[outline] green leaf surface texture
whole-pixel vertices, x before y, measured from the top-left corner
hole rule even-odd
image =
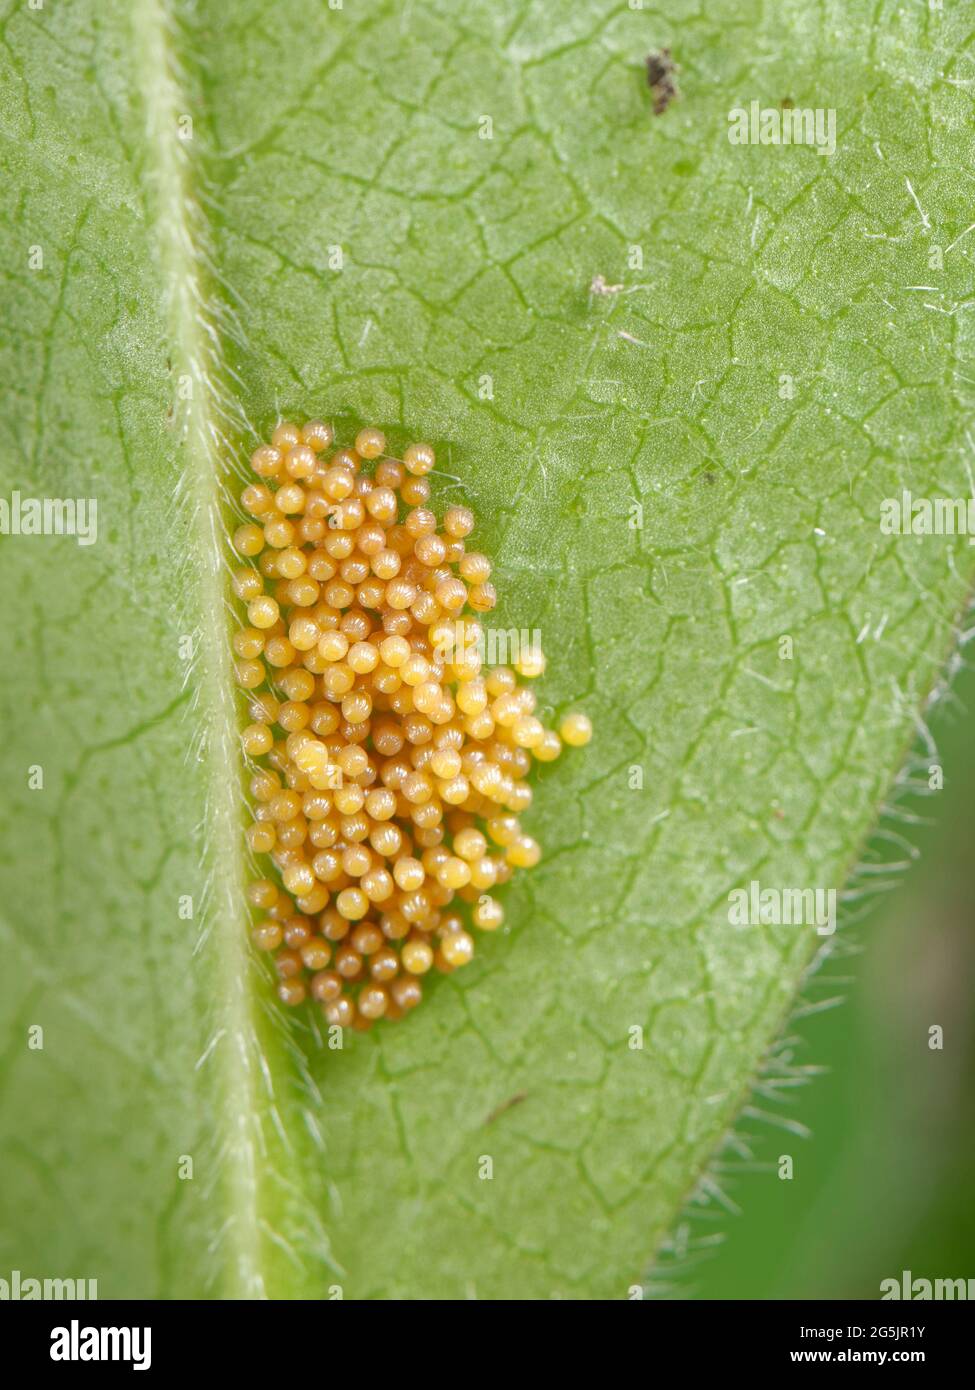
[[[954,647],[973,574],[968,538],[883,535],[882,498],[970,496],[972,356],[973,43],[964,6],[699,0],[647,3],[403,0],[77,3],[18,3],[0,19],[2,494],[98,500],[97,544],[66,537],[0,537],[5,626],[0,854],[2,1197],[0,1268],[98,1280],[100,1297],[621,1298],[641,1279],[747,1097],[822,939],[810,928],[728,925],[728,892],[749,883],[844,888]],[[330,1050],[311,1006],[285,1017],[248,941],[239,701],[232,682],[227,536],[248,451],[283,417],[332,419],[344,443],[366,422],[384,428],[394,450],[421,438],[437,447],[434,505],[467,501],[497,572],[500,625],[541,630],[549,668],[537,687],[546,716],[585,708],[596,726],[593,743],[540,770],[527,824],[545,857],[504,891],[507,922],[462,973],[437,981],[421,1011]],[[836,110],[836,150],[729,143],[727,112],[750,103]],[[679,65],[680,97],[655,117],[642,61],[665,44]]]

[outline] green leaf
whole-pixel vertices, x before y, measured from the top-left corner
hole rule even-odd
[[[102,4],[8,6],[0,56],[3,76],[3,495],[98,499],[98,538],[3,536],[0,573],[7,615],[0,877],[3,984],[1,1266],[40,1277],[97,1278],[101,1296],[247,1294],[367,1297],[622,1297],[639,1279],[738,1111],[820,939],[811,928],[729,927],[728,892],[754,879],[780,887],[843,887],[939,677],[973,573],[965,538],[882,535],[882,498],[970,494],[971,326],[972,37],[963,13],[916,7],[675,2],[663,13],[601,4],[347,0],[343,8],[261,0],[167,11],[162,0]],[[441,457],[440,498],[468,498],[499,569],[505,624],[540,628],[550,665],[540,691],[551,711],[582,704],[597,725],[594,744],[542,771],[530,823],[547,853],[507,891],[509,927],[410,1017],[329,1052],[311,1012],[284,1021],[247,942],[235,704],[230,691],[223,534],[236,461],[282,412],[381,425],[395,445],[429,437]],[[837,111],[837,152],[728,142],[729,110],[784,102]],[[670,44],[682,97],[656,118],[641,64],[648,50]]]

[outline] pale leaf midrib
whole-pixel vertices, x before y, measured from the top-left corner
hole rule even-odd
[[[208,956],[218,975],[208,987],[214,1005],[209,1041],[197,1069],[215,1068],[221,1195],[229,1211],[213,1223],[221,1231],[220,1278],[232,1295],[252,1297],[266,1293],[261,1266],[256,1038],[243,911],[246,864],[241,832],[238,738],[234,680],[226,627],[225,493],[224,474],[229,461],[222,430],[229,408],[239,413],[223,388],[219,322],[207,290],[202,266],[207,262],[207,221],[195,193],[194,140],[180,136],[180,119],[194,116],[187,84],[182,80],[176,45],[177,29],[161,0],[139,0],[132,14],[147,126],[154,230],[166,291],[174,378],[189,375],[193,393],[184,406],[185,505],[189,506],[201,563],[187,566],[199,586],[198,638],[191,679],[197,683],[196,716],[202,721],[207,781],[203,828],[206,883],[204,921]]]

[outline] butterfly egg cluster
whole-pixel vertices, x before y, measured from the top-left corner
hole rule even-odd
[[[240,502],[253,521],[236,529],[233,546],[250,563],[235,573],[235,591],[246,607],[246,623],[234,634],[238,682],[247,691],[251,722],[242,734],[244,752],[253,760],[251,850],[272,858],[281,879],[261,878],[248,885],[249,903],[263,915],[254,929],[255,944],[275,957],[281,1000],[296,1006],[312,995],[332,1024],[366,1029],[379,1017],[398,1018],[421,1002],[423,976],[432,969],[448,974],[471,960],[475,947],[471,929],[495,931],[504,913],[492,890],[540,859],[540,847],[519,823],[533,796],[525,780],[533,762],[558,758],[563,742],[580,747],[592,734],[585,714],[568,714],[558,733],[541,724],[533,691],[517,679],[540,676],[545,662],[538,651],[519,653],[513,667],[482,668],[479,619],[497,604],[488,557],[466,546],[475,518],[465,506],[448,506],[440,526],[429,505],[434,452],[427,444],[412,444],[401,461],[385,456],[386,440],[376,429],[362,429],[353,448],[333,448],[332,428],[314,420],[301,427],[282,422],[250,460],[257,480],[244,488]]]

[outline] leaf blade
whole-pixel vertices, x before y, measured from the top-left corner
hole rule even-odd
[[[235,792],[226,778],[231,725],[219,674],[200,698],[218,726],[207,766],[182,783],[168,771],[185,734],[155,720],[179,697],[180,574],[219,665],[219,607],[197,529],[212,507],[211,443],[196,442],[197,504],[172,514],[170,498],[188,469],[163,424],[171,398],[160,344],[190,330],[194,294],[178,309],[174,336],[159,307],[166,295],[165,216],[144,208],[138,265],[154,267],[151,293],[126,269],[141,163],[120,146],[111,104],[91,117],[90,158],[114,194],[114,222],[85,244],[111,271],[67,276],[83,185],[64,175],[62,287],[84,286],[78,323],[97,323],[118,279],[141,308],[133,370],[125,334],[101,323],[106,366],[83,352],[77,327],[71,354],[84,368],[63,378],[73,402],[92,391],[85,436],[97,440],[119,485],[151,489],[152,513],[112,545],[110,572],[132,580],[146,552],[170,576],[147,618],[166,635],[136,666],[135,720],[154,739],[136,785],[120,748],[107,786],[86,785],[99,853],[70,872],[114,928],[98,944],[123,951],[110,979],[147,995],[159,1013],[152,1030],[126,1015],[108,1020],[143,1046],[155,1038],[162,1074],[102,1054],[91,1025],[107,994],[80,945],[67,954],[89,1029],[71,1040],[79,1096],[117,1091],[121,1109],[94,1118],[86,1105],[69,1112],[102,1164],[147,1084],[166,1097],[133,1153],[128,1147],[85,1181],[101,1194],[73,1243],[52,1225],[33,1249],[96,1253],[104,1278],[146,1291],[318,1292],[340,1282],[347,1296],[621,1296],[637,1281],[698,1172],[732,1117],[816,943],[786,929],[735,936],[725,921],[728,890],[751,876],[790,886],[840,880],[885,795],[972,579],[968,548],[879,544],[876,508],[907,484],[967,495],[958,382],[946,386],[943,361],[963,375],[970,355],[961,319],[948,311],[963,295],[964,262],[946,264],[940,314],[889,288],[924,282],[923,217],[950,242],[963,228],[968,100],[936,76],[962,60],[964,37],[915,18],[928,98],[944,125],[920,109],[898,51],[847,16],[845,52],[797,6],[778,11],[789,59],[757,7],[671,16],[684,99],[657,122],[640,87],[639,60],[659,35],[649,15],[472,5],[455,34],[449,10],[411,14],[407,32],[392,5],[322,14],[287,4],[265,25],[262,5],[218,25],[208,8],[166,42],[186,70],[169,93],[125,87],[125,115],[134,130],[154,102],[169,122],[185,93],[194,121],[192,174],[209,213],[206,256],[199,237],[188,248],[210,322],[220,325],[220,381],[203,400],[207,438],[224,394],[262,427],[280,410],[376,421],[397,441],[429,433],[446,462],[442,496],[460,482],[500,563],[511,625],[540,626],[551,658],[543,698],[594,712],[598,743],[540,776],[533,824],[547,857],[508,894],[509,938],[441,984],[418,1016],[328,1054],[300,1019],[285,1026],[246,963],[232,908],[216,909],[206,891],[215,864],[231,892]],[[836,159],[805,150],[733,149],[724,139],[726,110],[749,95],[836,106],[844,114]],[[140,843],[130,883],[170,990],[189,980],[193,1003],[160,1002],[124,933],[110,837],[96,835],[100,797],[117,807]],[[79,52],[104,57],[162,35],[166,12],[146,2],[139,36],[119,20],[78,23]],[[25,793],[4,882],[19,886],[25,863],[41,876],[59,858],[37,849],[38,812]],[[70,432],[49,397],[51,353],[24,375],[20,400],[41,399],[52,423],[32,437],[71,460]],[[200,885],[214,930],[190,967],[185,923],[159,919],[189,881]],[[49,1109],[30,1141],[52,1170],[62,1165],[54,1120],[65,1093],[46,1081]],[[117,426],[113,378],[128,367],[140,404],[128,433]],[[49,288],[25,314],[55,344],[59,288]],[[150,850],[161,773],[169,809],[162,869]],[[224,832],[207,833],[202,877],[195,835],[217,788]],[[175,1152],[203,1156],[193,1184],[167,1184]],[[121,1196],[126,1239],[119,1250],[96,1232]],[[42,560],[17,553],[28,574],[25,603],[50,587]],[[95,720],[94,747],[115,737],[82,697],[69,700],[72,717]],[[106,630],[127,654],[139,626],[124,610]],[[929,136],[948,171],[928,176],[916,148]],[[88,668],[81,637],[59,652],[57,666]],[[57,42],[63,93],[86,91]],[[66,578],[82,591],[92,576],[65,550]],[[616,297],[589,295],[592,277],[625,283]],[[17,1058],[15,1112],[34,1083]],[[800,649],[791,669],[777,656],[782,634]],[[24,67],[52,57],[24,39]],[[478,121],[495,112],[495,140],[481,141]],[[800,384],[796,399],[776,391],[782,372]],[[645,1028],[643,1051],[630,1051],[627,1029]],[[626,526],[632,502],[644,507],[641,531]],[[640,245],[644,270],[631,272],[627,248]],[[329,269],[329,248],[341,245],[345,268]],[[627,786],[628,768],[640,765],[644,790]],[[104,687],[132,684],[122,663]],[[494,1178],[478,1177],[482,1156],[494,1160]]]

